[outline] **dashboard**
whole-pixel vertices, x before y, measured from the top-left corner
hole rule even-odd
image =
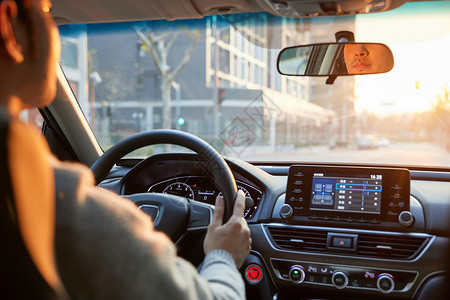
[[[241,270],[247,286],[247,299],[379,299],[431,299],[437,292],[437,288],[445,286],[449,248],[450,176],[448,172],[410,170],[404,168],[364,166],[338,166],[305,164],[253,165],[230,157],[227,161],[240,189],[253,200],[254,205],[246,209],[244,215],[250,227],[252,238],[252,250]],[[210,205],[220,193],[204,165],[195,154],[159,154],[137,162],[123,160],[100,186],[124,195],[143,193],[157,193],[174,194]],[[185,241],[176,241],[181,254],[194,263],[201,262],[201,257],[196,257],[183,252]],[[201,238],[197,239],[197,251],[201,251]]]

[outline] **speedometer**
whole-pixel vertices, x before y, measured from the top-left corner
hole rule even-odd
[[[240,190],[242,190],[244,193],[245,197],[247,197],[251,198],[251,194],[243,187],[239,185],[237,185],[237,189]],[[247,208],[244,210],[243,217],[246,218],[249,214],[253,207],[249,207],[251,208]],[[222,196],[222,193],[220,191],[219,196],[223,197]]]
[[[174,182],[166,187],[163,191],[163,193],[169,194],[176,195],[188,198],[192,200],[194,199],[194,193],[191,187],[187,184],[180,182]]]

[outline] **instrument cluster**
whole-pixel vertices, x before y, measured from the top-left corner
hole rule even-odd
[[[214,205],[217,196],[221,195],[221,193],[216,187],[212,178],[204,176],[182,176],[173,178],[159,182],[149,187],[148,192],[151,193],[164,193],[176,195],[188,198],[189,199],[205,203]],[[252,198],[253,202],[253,206],[245,209],[243,216],[244,218],[248,219],[254,216],[262,197],[262,191],[255,187],[241,181],[236,180],[238,190],[242,190],[246,197]]]

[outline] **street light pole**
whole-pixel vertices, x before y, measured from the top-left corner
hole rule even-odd
[[[213,16],[213,27],[215,42],[215,76],[214,93],[213,98],[214,104],[213,108],[214,128],[214,137],[218,137],[220,133],[220,129],[219,128],[220,124],[219,115],[219,94],[220,82],[218,74],[219,70],[219,52],[218,37],[217,16]]]

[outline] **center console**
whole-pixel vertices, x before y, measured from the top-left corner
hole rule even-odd
[[[383,294],[387,294],[391,297],[407,298],[412,296],[420,278],[420,272],[415,262],[433,240],[432,236],[423,233],[423,221],[421,205],[410,194],[410,174],[407,169],[391,168],[346,167],[311,165],[292,165],[289,169],[286,190],[286,194],[280,196],[273,207],[271,223],[261,224],[259,228],[252,227],[252,232],[262,231],[271,249],[263,251],[270,254],[264,258],[279,293],[298,292],[297,287],[302,286],[302,293],[307,291],[328,293],[358,297],[378,297]]]

